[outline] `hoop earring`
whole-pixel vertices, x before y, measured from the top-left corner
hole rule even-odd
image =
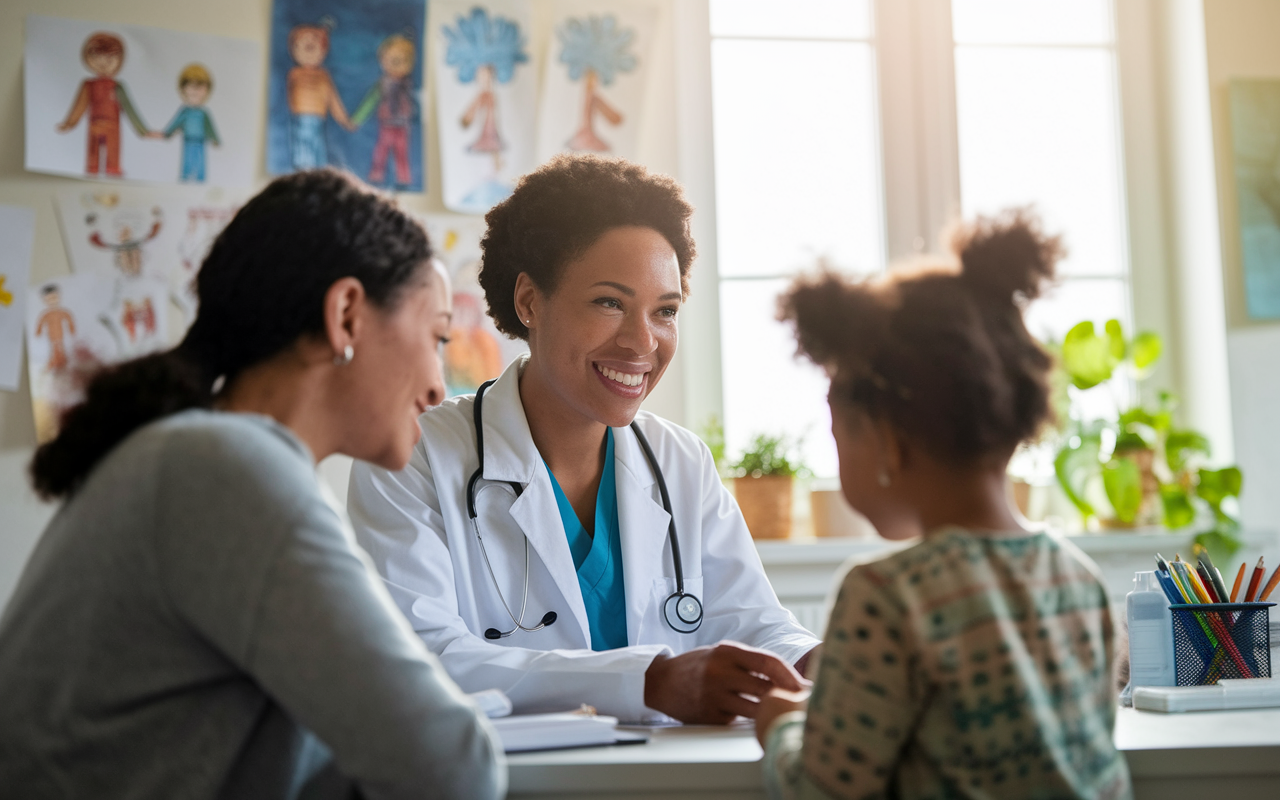
[[[354,357],[354,349],[352,345],[348,344],[343,349],[341,355],[338,355],[333,358],[333,362],[335,366],[344,366],[350,363]]]
[[[891,485],[891,477],[886,468],[881,467],[877,474],[877,481],[880,487],[887,488]]]

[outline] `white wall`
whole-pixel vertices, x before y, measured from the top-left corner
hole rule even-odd
[[[37,210],[32,284],[70,272],[51,199],[58,190],[83,182],[27,173],[23,169],[23,124],[22,63],[25,17],[30,13],[115,23],[145,25],[254,40],[268,47],[271,0],[95,0],[4,0],[0,5],[0,204],[29,206]],[[26,374],[17,392],[0,391],[0,609],[6,602],[36,539],[55,509],[36,500],[24,473],[36,442]],[[679,157],[676,66],[673,16],[678,12],[675,0],[655,0],[660,9],[639,159],[651,168],[681,178],[680,166],[698,170],[694,184],[706,188],[706,158]],[[679,355],[645,408],[680,423],[685,422],[685,363]],[[444,212],[437,180],[440,159],[434,147],[434,119],[428,75],[427,162],[428,194],[402,196],[402,203],[417,211]],[[541,64],[540,49],[547,40],[551,25],[546,2],[534,2],[533,63]],[[340,498],[344,498],[349,459],[336,457],[322,465],[322,473]],[[705,24],[706,3],[682,0],[678,13],[701,15]],[[691,201],[697,206],[707,205],[708,189],[690,190]],[[698,112],[699,96],[680,89],[686,107]],[[710,236],[715,232],[713,222],[698,221],[695,233]],[[714,251],[714,242],[700,242],[703,252]],[[267,180],[262,163],[258,170],[259,185]],[[699,58],[696,51],[682,57],[683,61]],[[686,134],[686,140],[703,138]]]
[[[1273,0],[1205,0],[1203,7],[1207,83],[1212,112],[1212,133],[1216,172],[1225,309],[1236,455],[1246,480],[1242,509],[1247,526],[1280,528],[1280,323],[1250,322],[1246,312],[1233,165],[1228,93],[1228,81],[1233,78],[1280,78],[1280,49],[1276,45],[1276,35],[1280,30],[1280,3]]]

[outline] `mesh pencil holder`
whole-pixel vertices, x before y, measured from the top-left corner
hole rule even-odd
[[[1176,685],[1183,686],[1212,684],[1223,678],[1271,677],[1269,630],[1269,608],[1276,603],[1256,603],[1171,605],[1176,676]]]

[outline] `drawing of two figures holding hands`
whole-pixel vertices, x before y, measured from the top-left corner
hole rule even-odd
[[[350,117],[324,63],[329,51],[329,29],[322,25],[297,25],[290,31],[288,49],[296,65],[287,73],[286,88],[290,118],[290,159],[295,170],[318,168],[330,164],[323,127],[329,115],[345,129],[353,132],[376,112],[379,126],[368,179],[371,184],[380,185],[386,182],[388,159],[395,159],[395,185],[403,189],[412,183],[409,155],[411,126],[418,112],[411,77],[417,58],[416,46],[408,37],[398,34],[389,36],[378,46],[377,55],[382,74],[369,90]]]
[[[57,130],[64,133],[74,129],[88,112],[86,174],[123,177],[120,161],[120,114],[125,113],[138,136],[152,139],[167,138],[181,132],[183,140],[180,180],[186,182],[204,182],[206,178],[205,144],[220,144],[212,117],[205,105],[212,91],[213,79],[205,67],[195,63],[187,65],[179,75],[178,90],[183,104],[163,131],[150,131],[136,109],[124,85],[116,77],[124,63],[125,49],[123,41],[113,34],[100,32],[90,36],[82,47],[81,60],[94,77],[84,80],[69,112]]]

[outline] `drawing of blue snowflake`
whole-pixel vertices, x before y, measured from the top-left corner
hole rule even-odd
[[[455,27],[444,26],[443,32],[448,42],[446,53],[446,64],[457,68],[459,81],[464,84],[474,81],[478,70],[484,66],[491,66],[495,80],[504,84],[512,79],[517,65],[528,61],[524,38],[517,23],[501,16],[490,18],[487,10],[475,6],[467,17],[458,16]]]
[[[577,18],[569,18],[557,33],[563,48],[559,60],[567,65],[570,78],[575,81],[580,80],[587,70],[594,71],[602,83],[607,86],[611,84],[618,73],[630,72],[637,65],[637,58],[628,51],[635,37],[635,30],[619,28],[616,19],[612,14],[602,17],[590,16],[585,20]]]

